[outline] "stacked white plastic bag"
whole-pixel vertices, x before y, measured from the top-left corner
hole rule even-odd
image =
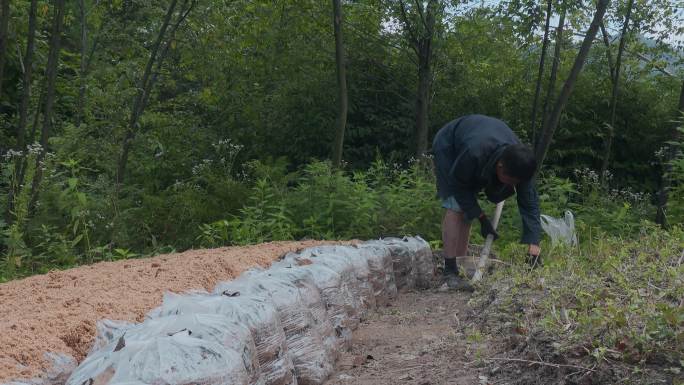
[[[254,269],[246,272],[233,281],[218,283],[213,293],[193,292],[182,294],[165,293],[162,305],[148,314],[148,318],[141,324],[105,320],[99,323],[96,341],[88,357],[72,374],[67,384],[183,385],[187,384],[316,385],[324,383],[334,370],[333,366],[341,350],[350,347],[352,333],[372,309],[388,304],[397,294],[398,290],[429,287],[434,277],[434,263],[429,245],[418,236],[370,241],[354,246],[319,246],[288,254],[267,269]]]

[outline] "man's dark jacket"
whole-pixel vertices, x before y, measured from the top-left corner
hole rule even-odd
[[[436,172],[438,195],[443,199],[453,195],[468,220],[476,219],[482,212],[477,200],[477,195],[483,188],[488,199],[496,204],[516,193],[523,226],[522,244],[539,244],[541,231],[538,197],[533,181],[521,183],[514,188],[501,183],[496,176],[496,165],[506,146],[521,142],[505,123],[497,119],[481,115],[467,115],[449,123],[439,130],[434,139],[432,147]]]

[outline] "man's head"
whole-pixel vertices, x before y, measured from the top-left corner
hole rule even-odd
[[[529,146],[522,144],[514,144],[506,147],[503,152],[501,157],[497,163],[496,168],[496,175],[500,182],[507,185],[516,185],[523,182],[529,181],[534,175],[537,165],[535,157],[533,152]]]

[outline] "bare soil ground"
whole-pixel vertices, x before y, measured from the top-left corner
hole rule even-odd
[[[15,379],[30,378],[44,373],[52,364],[43,356],[47,352],[64,353],[82,361],[92,344],[98,319],[111,319],[141,322],[148,311],[159,305],[165,291],[182,292],[194,289],[212,290],[218,281],[232,279],[248,268],[256,266],[266,266],[283,254],[299,249],[332,242],[304,241],[300,242],[277,242],[245,247],[230,247],[202,250],[192,250],[182,253],[162,255],[153,258],[100,263],[63,271],[56,271],[0,285],[0,384]]]
[[[400,294],[388,307],[377,310],[355,331],[351,350],[343,353],[337,371],[325,385],[531,385],[535,384],[584,385],[626,384],[653,385],[657,384],[684,385],[684,375],[667,373],[668,365],[665,361],[644,366],[638,373],[622,362],[609,360],[592,364],[585,354],[577,355],[559,351],[559,341],[541,330],[526,330],[509,321],[517,317],[536,319],[542,317],[526,301],[538,301],[542,293],[521,292],[519,300],[509,304],[502,303],[511,289],[508,281],[501,282],[490,279],[473,294],[444,290],[436,280],[434,289]],[[467,269],[473,261],[460,261],[472,276],[472,269]]]
[[[441,384],[466,385],[486,383],[482,368],[477,367],[475,359],[486,347],[467,334],[469,316],[467,302],[471,294],[450,291],[446,292],[435,289],[424,291],[403,293],[388,307],[379,309],[355,331],[351,351],[344,353],[338,365],[338,371],[325,385],[401,385],[437,385]]]

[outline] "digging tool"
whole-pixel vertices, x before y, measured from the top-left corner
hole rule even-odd
[[[477,267],[471,282],[477,282],[482,279],[487,261],[488,260],[492,244],[494,240],[494,236],[490,233],[485,240],[485,244],[481,252]],[[496,229],[502,212],[504,201],[500,201],[502,202],[497,203],[494,216],[493,218],[492,225],[496,231]]]

